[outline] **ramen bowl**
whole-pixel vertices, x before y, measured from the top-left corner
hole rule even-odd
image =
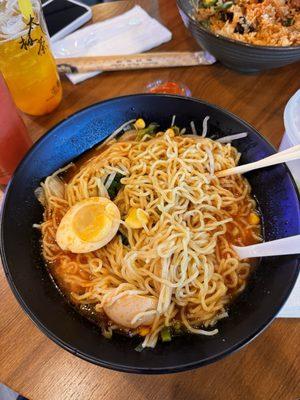
[[[201,47],[209,52],[213,55],[224,65],[235,70],[246,73],[253,73],[269,69],[281,67],[299,61],[300,59],[300,46],[290,46],[282,47],[253,45],[221,36],[214,33],[208,29],[202,27],[198,21],[193,17],[194,13],[194,6],[192,1],[188,0],[177,0],[177,5],[184,24]]]
[[[166,95],[144,94],[116,98],[93,105],[73,115],[56,126],[36,143],[18,167],[6,193],[1,224],[1,251],[5,272],[13,293],[25,311],[42,332],[63,348],[88,361],[115,370],[138,373],[170,373],[196,368],[215,361],[239,349],[256,337],[274,318],[288,298],[298,275],[298,260],[296,256],[265,258],[254,268],[245,290],[229,307],[229,317],[218,322],[219,334],[212,336],[183,335],[167,343],[158,343],[154,349],[146,349],[141,352],[134,351],[140,340],[116,334],[109,340],[102,336],[99,329],[73,309],[57,289],[46,270],[40,247],[40,234],[32,225],[41,221],[43,210],[33,193],[41,180],[95,146],[126,121],[142,116],[146,122],[155,121],[163,128],[168,128],[174,114],[178,126],[189,128],[191,120],[200,129],[204,117],[210,115],[208,136],[220,137],[247,131],[248,137],[232,142],[242,154],[241,163],[252,162],[274,153],[273,147],[252,127],[232,114],[218,107],[196,99]],[[300,219],[299,200],[292,176],[285,165],[277,165],[246,174],[261,212],[265,241],[300,234]]]

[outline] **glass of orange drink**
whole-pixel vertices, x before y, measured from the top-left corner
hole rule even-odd
[[[62,95],[62,89],[54,58],[51,51],[49,38],[42,12],[41,4],[39,0],[0,0],[0,69],[17,106],[24,112],[31,115],[43,115],[49,113],[55,109],[61,101]]]

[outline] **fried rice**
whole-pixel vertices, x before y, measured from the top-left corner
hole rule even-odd
[[[257,45],[272,46],[293,46],[300,45],[300,0],[205,0],[200,0],[196,6],[196,17],[201,25],[215,33],[229,38]]]

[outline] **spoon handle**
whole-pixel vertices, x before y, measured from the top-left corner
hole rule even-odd
[[[258,161],[243,165],[227,169],[222,171],[216,172],[216,176],[223,177],[236,174],[240,174],[261,168],[266,167],[293,160],[300,159],[300,145],[297,145],[281,152],[274,154],[263,159]]]
[[[300,254],[300,235],[293,236],[276,240],[243,247],[236,246],[232,246],[234,250],[238,255],[241,259],[246,258],[255,258],[269,256],[275,256],[296,254]]]

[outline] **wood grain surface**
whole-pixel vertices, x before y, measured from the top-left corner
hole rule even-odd
[[[23,312],[10,291],[3,272],[0,267],[0,381],[32,400],[117,400],[138,399],[155,400],[216,400],[220,399],[269,400],[295,400],[300,398],[300,359],[299,355],[300,333],[300,320],[284,319],[275,320],[272,325],[248,346],[236,353],[216,363],[194,371],[166,376],[148,376],[132,375],[106,370],[76,358],[53,343],[40,332]],[[191,90],[193,95],[226,108],[252,124],[276,146],[280,143],[283,132],[283,112],[286,102],[299,87],[299,64],[255,75],[243,75],[229,70],[218,63],[212,66],[204,66],[185,68],[104,73],[76,86],[63,78],[64,98],[59,108],[50,115],[36,118],[25,116],[25,121],[34,141],[53,126],[76,111],[91,104],[111,97],[144,91],[147,84],[158,79],[174,80],[186,84]],[[173,0],[140,0],[140,4],[154,17],[163,22],[173,33],[172,41],[160,47],[160,51],[197,50],[197,45],[184,28]],[[99,21],[124,12],[133,6],[134,0],[104,4],[95,7],[93,21]]]

